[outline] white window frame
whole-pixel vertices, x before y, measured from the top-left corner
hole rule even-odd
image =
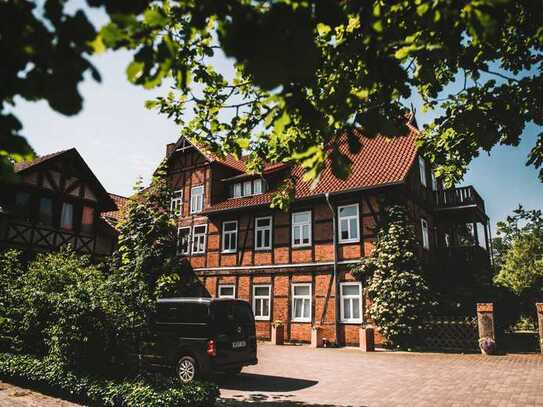
[[[194,225],[192,230],[191,249],[191,253],[194,254],[202,254],[206,252],[207,244],[207,224],[201,224],[197,225]],[[195,248],[195,244],[197,244],[199,239],[203,239],[203,250],[201,251],[196,251]],[[194,230],[198,227],[204,227],[204,232],[202,233],[196,234]]]
[[[294,283],[291,288],[292,292],[292,296],[291,313],[293,322],[312,322],[312,283]],[[302,299],[302,311],[301,313],[302,317],[296,318],[295,315],[295,305],[296,299]],[[295,295],[295,287],[302,287],[304,286],[309,287],[309,295]],[[306,303],[307,302],[303,301],[309,299],[309,317],[305,318],[303,317]]]
[[[258,178],[253,180],[253,185],[252,189],[253,195],[258,195],[263,193],[264,191],[263,184],[263,180],[260,178]],[[256,187],[258,184],[259,185],[258,192]]]
[[[176,190],[173,192],[170,204],[170,212],[178,216],[182,214],[183,198],[183,191],[181,188],[180,190]],[[177,197],[175,197],[175,196],[177,193],[181,194]]]
[[[247,180],[249,181],[244,181],[242,184],[242,196],[251,196],[253,193],[253,184],[252,180]],[[250,192],[246,191],[246,187],[248,187],[250,188]]]
[[[422,245],[424,249],[428,250],[430,249],[429,228],[428,222],[425,218],[421,218],[422,241]]]
[[[419,164],[420,180],[421,184],[425,187],[427,187],[427,182],[426,167],[426,163],[423,157],[419,155],[418,160]]]
[[[340,282],[340,320],[343,323],[363,323],[363,312],[362,299],[362,286],[361,282]],[[359,318],[345,318],[344,299],[348,299],[350,305],[351,315],[353,315],[354,308],[353,307],[353,299],[359,299]],[[359,286],[359,295],[343,295],[343,286]]]
[[[224,253],[236,253],[238,248],[238,221],[236,220],[231,220],[229,221],[223,221],[222,224],[222,231],[221,238],[222,236],[221,248],[221,252]],[[226,235],[235,235],[235,239],[234,241],[235,247],[226,249],[225,246],[226,239]],[[224,226],[228,224],[235,224],[235,230],[227,231],[226,231]]]
[[[273,216],[265,216],[263,217],[256,217],[255,220],[254,249],[258,251],[261,250],[271,250],[273,243]],[[257,244],[258,240],[257,237],[260,230],[263,234],[268,230],[270,237],[269,242],[269,246],[264,246],[258,247]],[[269,219],[269,226],[258,226],[258,220]],[[265,239],[263,237],[262,242],[264,243]]]
[[[192,234],[192,229],[189,225],[184,227],[179,227],[178,230],[177,235],[178,239],[177,248],[178,254],[185,255],[189,255],[191,254],[192,244],[191,238]],[[184,229],[184,230],[188,229],[189,230],[188,239],[188,243],[187,250],[185,251],[180,250],[180,241],[181,243],[180,236],[180,231]]]
[[[243,195],[243,188],[242,183],[238,183],[240,182],[233,184],[232,194],[232,198],[241,198]],[[237,190],[237,194],[236,192]]]
[[[432,188],[433,191],[437,191],[438,190],[438,186],[437,179],[434,172],[432,170],[431,174],[431,178]]]
[[[360,226],[359,207],[359,203],[354,203],[356,204],[351,204],[347,205],[339,206],[337,210],[338,216],[338,225],[339,243],[355,243],[360,241]],[[342,231],[341,226],[342,220],[347,220],[349,236],[351,236],[352,232],[350,228],[351,223],[349,221],[354,218],[356,219],[357,237],[355,238],[350,237],[346,239],[342,239]],[[356,207],[356,215],[345,216],[341,217],[341,209],[346,208],[351,207]]]
[[[217,295],[218,293],[218,298],[230,298],[235,299],[236,297],[236,286],[233,284],[219,284],[218,286],[218,290]],[[221,289],[223,289],[224,288],[231,288],[232,290],[232,294],[230,295],[225,295],[221,294]]]
[[[200,185],[196,186],[192,186],[191,190],[190,213],[193,214],[202,212],[204,204],[204,191],[205,193],[204,185]],[[195,193],[195,190],[201,190],[201,193]]]
[[[264,321],[269,321],[271,318],[271,284],[257,284],[253,285],[252,289],[253,299],[252,297],[253,312],[255,316],[255,320]],[[268,300],[267,316],[263,315],[256,315],[256,302],[259,300],[264,300],[264,298]],[[268,291],[268,295],[266,296],[261,295],[257,296],[256,293],[256,287],[267,287]]]
[[[312,245],[312,215],[311,211],[301,211],[297,212],[293,212],[291,216],[291,224],[292,224],[291,228],[292,230],[291,234],[292,242],[292,247],[307,247]],[[308,243],[302,243],[295,244],[295,234],[296,226],[300,226],[301,236],[300,242],[303,240],[303,226],[308,224],[308,235],[309,239]],[[309,223],[295,223],[294,218],[295,220],[295,215],[299,215],[301,214],[309,214]]]

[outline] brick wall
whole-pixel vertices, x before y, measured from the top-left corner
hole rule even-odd
[[[256,321],[257,336],[261,339],[269,340],[271,335],[271,325],[274,320],[281,320],[285,325],[285,335],[287,341],[310,343],[311,337],[311,326],[319,325],[323,331],[323,335],[329,342],[336,342],[336,317],[335,302],[336,298],[331,267],[320,267],[305,267],[301,269],[279,270],[261,270],[257,272],[246,272],[242,274],[238,271],[221,271],[219,275],[210,275],[210,272],[198,272],[201,279],[205,281],[205,286],[209,295],[216,296],[218,292],[217,285],[226,284],[236,285],[236,298],[245,300],[252,304],[252,287],[257,284],[268,284],[272,286],[271,313],[269,321]],[[312,321],[307,323],[291,322],[292,304],[292,283],[311,283],[313,292],[312,301]],[[339,344],[358,346],[359,341],[359,330],[360,324],[339,324]],[[355,281],[349,271],[340,271],[339,275],[340,281]],[[362,308],[365,312],[366,303]]]

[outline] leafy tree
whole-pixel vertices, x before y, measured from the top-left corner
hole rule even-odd
[[[496,275],[494,280],[497,285],[507,288],[517,295],[522,297],[530,302],[543,298],[543,216],[541,210],[527,210],[520,206],[512,216],[508,216],[506,221],[497,223],[497,236],[493,241],[495,253],[495,267]]]
[[[41,356],[49,355],[65,365],[79,369],[105,370],[110,366],[116,351],[114,330],[110,323],[112,319],[109,306],[110,298],[106,290],[106,276],[99,267],[92,265],[88,256],[81,256],[68,247],[56,253],[41,254],[26,265],[21,264],[18,252],[12,250],[2,254],[0,258],[0,269],[3,283],[1,293],[2,301],[6,306],[0,310],[3,323],[0,327],[4,347],[8,350]]]
[[[295,162],[305,166],[307,178],[316,179],[327,158],[331,158],[334,174],[344,179],[349,173],[349,161],[336,146],[338,133],[360,126],[370,138],[380,132],[394,137],[405,130],[404,115],[413,95],[421,96],[425,109],[441,109],[442,114],[424,128],[421,145],[443,179],[451,183],[462,178],[468,164],[482,150],[489,151],[496,145],[517,146],[527,123],[543,124],[543,78],[541,74],[543,54],[543,10],[537,0],[467,0],[365,1],[301,0],[266,2],[229,0],[225,1],[183,1],[155,2],[140,16],[116,18],[100,31],[101,39],[110,49],[127,48],[135,51],[134,59],[127,68],[128,80],[149,89],[167,79],[174,82],[176,90],[147,104],[174,119],[182,128],[183,134],[206,144],[215,152],[240,154],[244,149],[252,153],[249,168],[258,172],[263,160]],[[236,64],[233,78],[214,69],[215,58],[221,51]],[[540,136],[528,158],[528,163],[540,168],[543,162],[543,135]],[[356,153],[361,147],[355,136],[349,136],[349,148]],[[443,94],[448,85],[453,85],[454,94]],[[193,118],[186,120],[186,109],[193,109]]]
[[[109,292],[115,297],[114,303],[117,308],[114,313],[119,317],[115,325],[120,332],[119,336],[130,341],[135,340],[135,345],[139,346],[140,339],[146,334],[150,317],[154,310],[157,297],[166,295],[173,296],[183,295],[194,281],[187,265],[177,253],[176,223],[169,209],[172,191],[166,180],[166,166],[164,162],[155,173],[150,187],[144,190],[139,185],[136,196],[132,197],[118,226],[120,232],[117,248],[113,258]]]
[[[379,228],[374,250],[370,256],[362,258],[361,264],[353,270],[353,274],[359,278],[367,279],[367,292],[371,302],[369,313],[376,323],[387,342],[391,346],[405,348],[415,344],[424,318],[428,316],[431,303],[429,289],[422,274],[422,270],[417,255],[417,249],[418,243],[415,236],[413,226],[409,221],[405,209],[399,206],[394,206],[386,209],[382,226]]]
[[[100,82],[100,75],[89,59],[92,53],[103,48],[103,44],[96,40],[96,30],[87,17],[83,8],[70,12],[65,0],[47,0],[38,2],[31,0],[9,0],[0,2],[0,48],[2,52],[2,85],[0,89],[0,178],[12,172],[11,163],[31,158],[34,153],[22,133],[22,124],[10,108],[15,106],[18,97],[28,101],[46,100],[51,108],[64,115],[75,115],[82,109],[82,98],[77,87],[87,72],[96,80]],[[142,0],[87,0],[86,5],[93,7],[105,7],[106,13],[118,15],[125,13],[141,13],[149,1]]]
[[[87,0],[89,6],[105,6],[112,21],[102,28],[98,37],[82,11],[68,15],[62,0],[47,0],[41,14],[30,0],[3,3],[0,10],[2,49],[8,50],[4,72],[5,85],[0,93],[2,166],[7,167],[6,153],[17,160],[31,152],[20,136],[20,123],[4,109],[18,95],[30,100],[46,99],[54,109],[70,115],[80,110],[81,99],[75,87],[86,71],[95,72],[85,56],[94,50],[127,48],[134,51],[134,59],[126,69],[129,81],[151,89],[167,79],[176,85],[172,93],[149,103],[181,124],[184,134],[205,143],[219,153],[251,151],[250,170],[261,170],[262,160],[302,163],[309,179],[316,179],[329,157],[335,174],[343,179],[349,174],[350,164],[335,145],[339,133],[360,126],[369,137],[381,133],[393,136],[405,131],[404,114],[415,94],[422,98],[424,109],[442,109],[439,117],[424,127],[421,145],[443,179],[451,183],[462,177],[468,164],[482,150],[489,151],[496,145],[517,146],[527,123],[543,124],[542,31],[543,10],[537,0],[466,0],[366,1],[302,0],[259,2],[243,0],[207,1],[123,1]],[[214,69],[214,58],[222,52],[235,63],[236,72],[233,78]],[[540,169],[543,162],[543,138],[541,134],[526,162]],[[356,152],[362,147],[355,137],[349,136],[350,151]],[[194,117],[188,121],[183,114],[188,109],[194,109]],[[448,84],[454,87],[453,94],[444,94]]]

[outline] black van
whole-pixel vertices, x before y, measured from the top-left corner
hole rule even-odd
[[[230,299],[192,298],[166,298],[158,300],[157,311],[154,322],[154,327],[156,342],[155,352],[160,360],[159,365],[175,366],[177,375],[181,382],[189,382],[196,378],[201,377],[213,372],[239,373],[243,366],[253,365],[257,364],[257,351],[255,321],[251,307],[246,301]]]

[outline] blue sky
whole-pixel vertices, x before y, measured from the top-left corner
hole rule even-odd
[[[167,143],[176,141],[179,132],[172,121],[154,111],[147,110],[144,106],[144,101],[166,92],[168,87],[148,91],[128,83],[124,73],[131,56],[126,52],[109,52],[92,58],[102,76],[102,83],[97,83],[88,78],[79,86],[84,99],[84,108],[78,115],[71,117],[62,116],[52,111],[45,102],[30,103],[18,100],[15,111],[24,124],[24,133],[36,151],[40,155],[72,147],[76,147],[108,191],[127,196],[139,175],[148,181],[153,170],[163,157]],[[487,212],[493,223],[505,217],[521,202],[526,208],[543,208],[543,184],[539,182],[535,168],[525,166],[526,158],[535,141],[540,129],[533,125],[527,127],[521,144],[515,148],[497,147],[490,156],[485,153],[473,161],[463,183],[465,185],[474,185],[486,202]],[[432,112],[423,114],[416,104],[419,126],[432,118]],[[219,58],[217,64],[226,67],[229,61]]]

